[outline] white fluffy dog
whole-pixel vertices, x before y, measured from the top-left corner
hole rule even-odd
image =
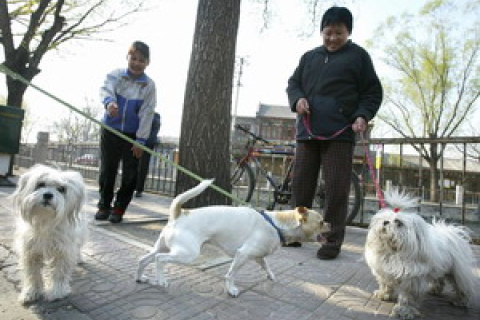
[[[422,217],[407,209],[418,206],[418,200],[394,189],[385,196],[387,203],[393,207],[380,210],[371,220],[366,242],[365,253],[366,261],[379,285],[379,289],[374,292],[375,296],[381,300],[392,301],[398,293],[397,302],[393,310],[394,314],[403,319],[412,319],[419,315],[419,304],[422,297],[429,289],[432,294],[441,294],[446,281],[451,283],[456,294],[455,304],[466,306],[474,296],[476,278],[473,270],[475,262],[470,243],[469,231],[465,228],[446,224],[442,221],[427,223]]]
[[[80,210],[85,202],[86,192],[82,176],[76,172],[65,172],[42,165],[36,165],[20,177],[17,188],[12,196],[18,222],[17,225],[15,243],[19,258],[20,269],[22,274],[22,289],[18,299],[22,303],[28,303],[43,297],[47,300],[52,301],[67,296],[71,290],[70,284],[71,276],[77,263],[81,261],[81,246],[85,243],[87,228],[85,221],[80,215]]]
[[[234,282],[236,273],[248,260],[253,259],[266,271],[268,278],[274,281],[274,275],[267,264],[265,257],[271,254],[280,246],[282,241],[288,242],[297,241],[317,241],[322,234],[329,231],[329,225],[323,222],[323,216],[315,211],[299,208],[295,210],[272,212],[265,212],[264,216],[254,209],[246,207],[214,206],[209,206],[191,210],[181,210],[181,205],[190,199],[198,195],[211,185],[212,180],[205,180],[195,187],[176,197],[171,204],[169,220],[160,235],[150,253],[142,257],[139,261],[136,277],[137,282],[145,282],[149,279],[143,275],[144,270],[147,265],[156,260],[156,278],[154,284],[168,286],[163,270],[164,263],[176,263],[189,264],[200,255],[203,244],[208,243],[218,247],[228,255],[234,257],[226,277],[226,289],[230,295],[234,297],[238,296],[239,291]]]

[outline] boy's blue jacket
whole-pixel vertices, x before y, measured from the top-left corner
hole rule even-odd
[[[144,145],[150,134],[153,117],[156,104],[156,89],[154,81],[145,74],[136,79],[129,76],[128,70],[122,69],[117,69],[108,74],[103,85],[100,90],[101,100],[105,108],[111,102],[116,100],[119,110],[118,116],[114,117],[110,117],[106,111],[101,122],[123,133],[136,136],[136,141]]]

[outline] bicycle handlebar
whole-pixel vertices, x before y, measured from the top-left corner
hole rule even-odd
[[[236,123],[235,128],[238,129],[251,136],[256,140],[258,140],[268,144],[273,144],[270,141],[266,140],[250,131],[244,127]]]
[[[251,136],[256,140],[258,140],[275,147],[288,147],[294,149],[296,148],[296,144],[295,143],[283,144],[273,144],[272,142],[265,139],[255,134],[244,127],[238,124],[237,123],[234,127],[237,129],[242,131],[247,134]]]

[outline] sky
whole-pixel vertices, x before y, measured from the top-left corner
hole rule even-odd
[[[87,100],[96,102],[101,110],[99,90],[107,73],[114,69],[126,67],[126,53],[130,44],[136,40],[145,41],[151,48],[151,61],[145,72],[155,81],[157,88],[157,110],[162,116],[161,136],[178,137],[180,133],[181,117],[196,16],[197,0],[156,0],[152,9],[140,14],[128,26],[107,35],[114,41],[77,41],[69,43],[58,52],[50,52],[45,55],[40,65],[42,72],[32,80],[35,85],[81,109]],[[312,31],[302,0],[270,0],[272,14],[269,29],[262,30],[261,6],[258,0],[243,0],[237,42],[237,61],[241,56],[245,61],[239,88],[233,80],[232,113],[243,116],[254,116],[260,103],[286,106],[288,102],[285,91],[288,79],[293,72],[304,52],[321,44],[319,30],[313,30],[311,37],[304,34]],[[416,12],[427,2],[423,0],[343,0],[354,15],[354,25],[351,40],[364,47],[367,39],[373,38],[375,28],[390,16],[408,12]],[[29,87],[24,98],[39,130],[44,130],[56,120],[68,116],[68,108]],[[379,77],[389,71],[371,54]],[[0,75],[0,96],[6,96],[5,77]],[[337,2],[325,0],[320,13]],[[36,141],[36,129],[29,135],[29,141]]]

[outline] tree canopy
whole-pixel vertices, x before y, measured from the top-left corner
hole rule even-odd
[[[370,44],[381,52],[382,61],[394,71],[394,78],[382,79],[385,87],[385,103],[379,117],[384,121],[396,132],[404,137],[449,137],[455,135],[468,117],[476,110],[480,93],[480,34],[476,19],[468,19],[478,17],[480,0],[468,1],[461,6],[458,2],[435,0],[427,3],[417,15],[404,15],[397,17],[391,17],[378,28]]]
[[[393,71],[388,79],[382,79],[385,90],[385,102],[378,117],[402,137],[415,138],[447,138],[457,135],[476,110],[480,94],[480,34],[478,26],[478,18],[480,11],[480,0],[468,0],[462,3],[445,0],[434,0],[426,3],[416,15],[406,14],[395,17],[391,17],[377,29],[370,43],[374,49],[378,49],[383,62]],[[433,142],[428,145],[411,143],[413,147],[430,165],[431,199],[435,199],[439,180],[437,163],[444,154],[445,146]]]
[[[100,39],[99,35],[124,25],[127,17],[142,10],[146,1],[141,0],[16,0],[0,1],[0,43],[3,48],[4,59],[2,63],[8,68],[30,81],[41,72],[40,64],[44,56],[48,51],[57,49],[66,42],[73,40]],[[13,106],[20,107],[27,86],[20,82],[7,76],[7,104]]]

